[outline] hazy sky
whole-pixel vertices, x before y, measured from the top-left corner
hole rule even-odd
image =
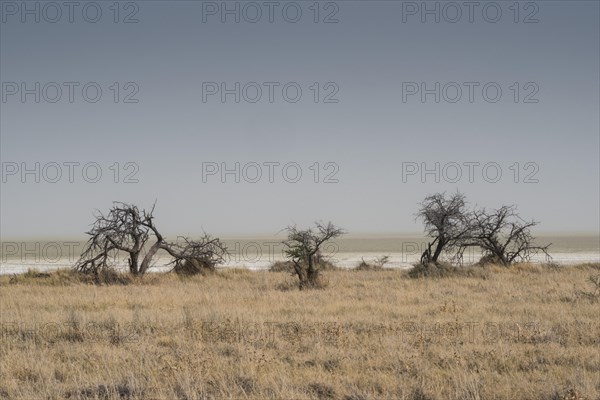
[[[463,190],[473,204],[491,207],[515,203],[523,216],[541,221],[541,231],[599,231],[600,10],[598,1],[581,1],[495,2],[403,2],[399,1],[273,2],[124,1],[116,9],[113,1],[82,2],[69,6],[60,2],[2,2],[0,36],[1,128],[1,237],[77,236],[87,229],[95,209],[107,210],[114,199],[148,207],[157,200],[156,222],[168,235],[207,232],[219,234],[275,233],[288,224],[306,225],[315,220],[331,220],[352,232],[421,232],[413,217],[419,201],[430,192]],[[233,171],[221,177],[222,168]],[[422,169],[433,171],[421,177]]]

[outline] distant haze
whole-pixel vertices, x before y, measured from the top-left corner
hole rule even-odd
[[[46,22],[55,14],[42,14],[37,24],[30,15],[21,23],[21,10],[4,7],[0,27],[0,79],[3,85],[0,106],[0,154],[3,175],[0,191],[0,235],[4,238],[81,237],[93,220],[94,209],[107,211],[115,199],[148,208],[156,201],[156,224],[169,237],[206,232],[223,235],[274,235],[289,224],[307,225],[317,220],[331,221],[355,234],[410,232],[419,234],[423,227],[413,219],[419,203],[428,193],[462,190],[473,205],[492,207],[516,203],[522,216],[542,221],[536,232],[584,232],[599,235],[600,3],[593,1],[534,1],[538,9],[521,7],[518,14],[508,7],[514,2],[495,2],[503,12],[497,23],[484,20],[479,7],[471,24],[465,8],[460,21],[452,23],[454,9],[440,9],[440,23],[432,16],[421,23],[421,12],[394,1],[339,1],[315,14],[310,2],[299,1],[303,16],[294,24],[281,16],[285,1],[275,11],[273,24],[264,19],[252,24],[251,8],[235,24],[233,15],[223,24],[219,11],[193,1],[139,1],[136,8],[121,8],[115,24],[111,2],[102,2],[102,19],[96,23],[85,22],[77,8],[74,23],[68,23],[66,11],[57,23]],[[93,102],[97,86],[103,91],[100,100]],[[131,14],[138,23],[121,23]],[[269,87],[273,87],[274,101],[269,102]],[[53,103],[59,86],[63,96]],[[73,102],[69,102],[69,87],[73,87]],[[445,2],[426,2],[432,8]],[[298,86],[303,94],[295,103]]]

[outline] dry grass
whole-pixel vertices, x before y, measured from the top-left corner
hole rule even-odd
[[[148,399],[263,398],[291,399],[310,398],[355,400],[366,399],[524,399],[547,400],[570,399],[600,399],[600,307],[596,297],[579,295],[582,290],[593,294],[588,278],[598,274],[598,264],[566,268],[520,265],[513,268],[489,267],[477,273],[445,273],[439,278],[411,278],[401,270],[325,272],[329,285],[325,290],[294,291],[290,273],[252,272],[240,270],[220,271],[212,275],[181,278],[173,274],[152,274],[140,279],[115,280],[120,284],[93,284],[68,272],[36,276],[0,277],[0,304],[2,328],[0,339],[0,399]]]
[[[287,272],[295,275],[294,265],[292,261],[277,261],[272,263],[268,269],[271,272]],[[331,271],[337,270],[341,269],[331,262],[327,260],[322,260],[316,264],[317,268],[321,271]]]
[[[367,262],[363,259],[355,268],[356,271],[379,271],[383,270],[383,266],[372,263]]]

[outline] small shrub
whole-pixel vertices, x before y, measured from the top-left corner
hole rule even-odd
[[[411,278],[438,278],[452,276],[456,275],[458,268],[446,263],[439,262],[437,263],[430,263],[426,264],[420,263],[414,265],[412,269],[409,270],[408,275]]]
[[[596,302],[600,300],[600,274],[596,274],[588,276],[588,281],[591,287],[591,291],[586,291],[578,290],[576,293],[577,297],[587,298],[589,301]]]
[[[542,265],[545,269],[550,271],[557,272],[562,268],[562,266],[556,262],[552,261],[551,261],[543,264]]]
[[[411,394],[410,399],[413,400],[433,400],[433,398],[426,394],[422,387],[419,386],[414,389]]]
[[[269,271],[272,272],[285,272],[292,273],[294,272],[293,263],[294,262],[288,261],[276,261],[269,267]]]
[[[353,393],[343,397],[343,400],[367,400],[367,398],[365,395],[358,393]]]
[[[310,393],[320,399],[331,399],[336,397],[335,390],[330,386],[325,384],[319,383],[313,383],[308,385],[309,394]]]
[[[127,285],[133,283],[134,280],[132,275],[120,272],[115,271],[111,269],[102,269],[96,274],[90,276],[91,282],[97,285]],[[81,278],[85,279],[86,275],[81,273]]]
[[[215,264],[207,259],[193,258],[195,259],[185,260],[181,262],[176,262],[173,270],[176,274],[183,275],[204,275],[215,271]]]
[[[487,254],[483,256],[482,256],[478,262],[474,265],[481,266],[502,265],[503,265],[503,263],[501,259],[495,255],[491,254]]]
[[[107,269],[100,269],[95,273],[84,273],[69,269],[61,269],[49,272],[41,272],[30,269],[26,273],[18,275],[14,273],[9,279],[9,284],[22,284],[46,286],[67,286],[77,284],[110,285],[127,285],[135,282],[135,278],[129,274]]]
[[[275,261],[269,268],[269,272],[288,272],[294,274],[295,272],[294,265],[292,261]],[[329,261],[324,259],[320,259],[316,265],[319,271],[327,271],[338,270],[341,269]]]
[[[408,271],[408,276],[413,279],[422,278],[437,278],[460,277],[470,277],[483,279],[485,280],[490,278],[490,269],[488,268],[475,265],[471,266],[459,267],[454,266],[448,263],[440,262],[425,264],[419,263],[414,265],[413,268]]]
[[[29,268],[26,273],[22,274],[22,277],[26,279],[32,279],[47,278],[51,277],[51,273],[45,272],[41,272],[37,270],[30,268]]]
[[[329,285],[329,280],[324,276],[320,274],[315,281],[305,285],[304,288],[308,290],[311,289],[326,289]],[[282,291],[295,291],[299,289],[298,284],[296,279],[292,278],[291,280],[287,280],[276,285],[276,289]]]
[[[355,267],[355,270],[362,271],[379,271],[383,270],[385,264],[389,262],[389,257],[387,256],[383,256],[375,259],[373,263],[369,263],[364,260],[364,258],[360,260],[362,261]]]
[[[256,388],[256,384],[254,380],[250,377],[244,376],[237,376],[234,381],[237,386],[246,394],[252,393],[255,389]]]
[[[320,274],[314,281],[307,284],[304,288],[307,289],[324,289],[328,287],[329,285],[329,281],[324,275]]]
[[[550,395],[549,400],[587,400],[588,398],[583,395],[578,391],[575,389],[571,388],[566,390],[562,393],[556,391]]]
[[[124,399],[139,398],[142,394],[140,391],[133,389],[128,385],[124,384],[112,386],[102,384],[96,385],[98,386],[83,389],[73,392],[67,392],[65,397],[69,399],[73,398],[82,399],[86,399],[91,398],[100,399],[119,398]]]
[[[276,285],[276,289],[282,291],[288,291],[297,290],[298,286],[296,282],[291,280],[287,280],[285,281],[280,283]]]
[[[329,271],[340,270],[340,268],[336,266],[336,265],[329,261],[324,259],[321,259],[318,263],[317,265],[319,270],[322,271]]]

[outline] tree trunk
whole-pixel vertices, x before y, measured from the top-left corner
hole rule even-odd
[[[438,240],[435,251],[431,259],[432,262],[437,263],[437,261],[442,251],[445,244],[445,241],[441,240]]]
[[[431,261],[431,251],[432,243],[428,243],[428,247],[422,254],[420,260],[421,264],[426,265]]]
[[[293,262],[295,271],[298,276],[299,280],[299,289],[302,290],[307,286],[308,280],[307,274],[306,272],[298,262],[294,261]]]
[[[309,270],[307,276],[307,280],[308,284],[312,287],[316,287],[318,284],[319,269],[314,269],[312,270],[313,271]]]
[[[145,256],[140,267],[139,274],[141,275],[145,274],[145,273],[150,266],[153,257],[159,249],[161,245],[161,241],[157,241],[148,251]]]
[[[307,280],[308,285],[313,286],[311,287],[317,286],[318,280],[319,271],[318,268],[315,268],[313,257],[311,254],[308,261]]]
[[[137,252],[130,252],[129,265],[129,269],[131,274],[137,275],[139,271],[138,268],[138,263],[139,253]]]

